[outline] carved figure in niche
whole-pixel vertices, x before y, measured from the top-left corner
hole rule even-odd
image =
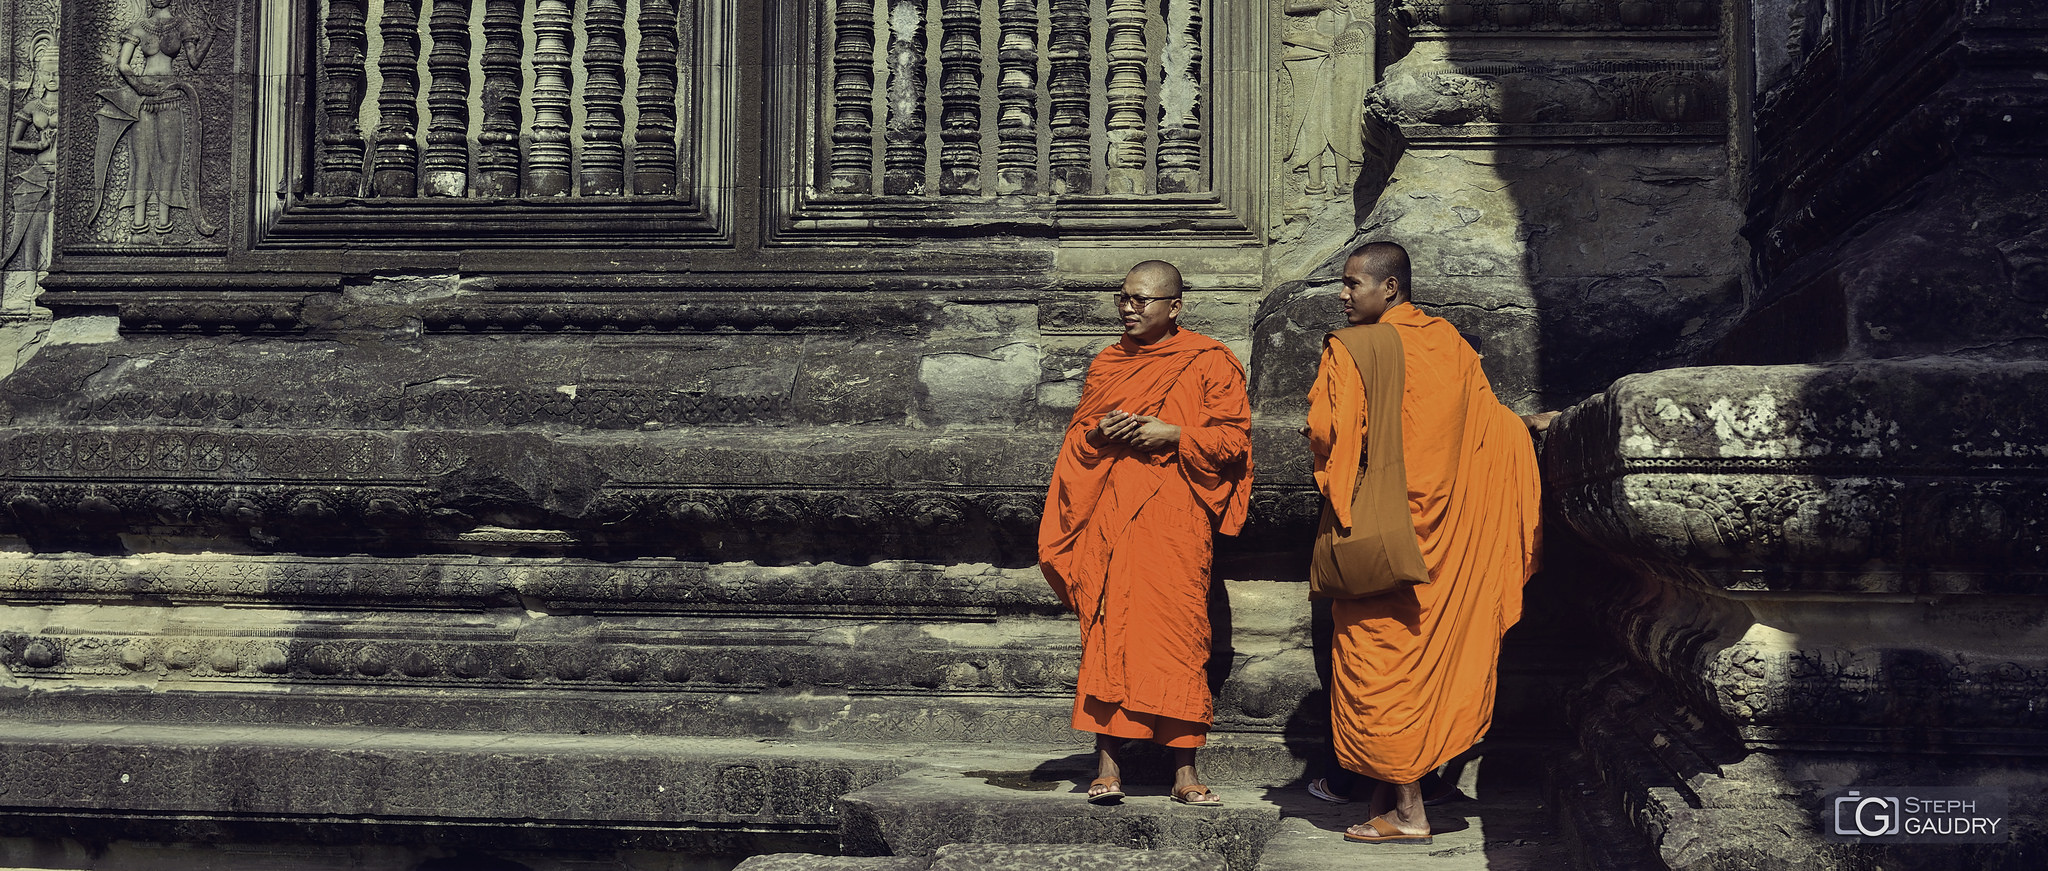
[[[33,162],[16,175],[11,200],[12,221],[4,250],[0,252],[0,267],[39,271],[47,268],[49,262],[54,180],[56,176],[56,132],[58,89],[57,48],[50,37],[38,37],[33,50],[34,72],[23,103],[14,114],[7,145],[14,152],[33,155]]]
[[[1295,138],[1284,160],[1287,171],[1304,173],[1303,192],[1307,197],[1342,196],[1348,192],[1363,159],[1361,120],[1364,96],[1371,82],[1374,35],[1370,19],[1370,0],[1288,0],[1286,15],[1310,19],[1284,32],[1282,63],[1291,84]]]
[[[217,230],[198,207],[197,176],[200,153],[199,104],[197,88],[187,77],[202,66],[212,37],[189,17],[172,12],[169,0],[148,0],[148,9],[123,32],[113,67],[124,86],[102,89],[94,173],[101,206],[112,193],[106,189],[116,151],[124,147],[129,160],[128,178],[115,207],[128,212],[127,227],[133,233],[167,234],[174,228],[174,210],[190,210],[198,233],[211,236]]]

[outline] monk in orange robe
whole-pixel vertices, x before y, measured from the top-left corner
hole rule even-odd
[[[1211,651],[1208,599],[1214,534],[1236,535],[1245,520],[1250,490],[1249,409],[1244,369],[1227,346],[1177,325],[1184,287],[1178,269],[1159,260],[1133,267],[1115,298],[1125,331],[1122,339],[1096,355],[1055,463],[1039,534],[1040,567],[1055,593],[1079,615],[1082,655],[1072,721],[1075,729],[1095,733],[1099,773],[1087,792],[1091,803],[1114,803],[1123,797],[1117,754],[1125,739],[1148,740],[1173,748],[1177,767],[1172,796],[1185,804],[1216,805],[1222,801],[1196,777],[1195,758],[1214,717],[1206,667]]]
[[[1411,524],[1429,581],[1362,598],[1334,599],[1331,697],[1334,750],[1344,768],[1378,779],[1369,820],[1346,830],[1346,840],[1373,843],[1428,843],[1431,837],[1419,780],[1478,742],[1490,728],[1500,638],[1520,618],[1523,586],[1536,567],[1541,486],[1529,429],[1544,429],[1556,413],[1520,416],[1496,400],[1476,354],[1452,325],[1410,304],[1408,252],[1392,242],[1364,246],[1346,260],[1341,298],[1351,324],[1391,324],[1396,328],[1405,374],[1398,396],[1370,396],[1350,352],[1334,335],[1326,342],[1306,429],[1316,456],[1316,481],[1341,527],[1352,528],[1353,488],[1360,483],[1369,402],[1400,401],[1400,456],[1405,466],[1408,516],[1378,520]]]

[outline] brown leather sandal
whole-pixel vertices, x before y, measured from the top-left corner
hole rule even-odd
[[[1091,781],[1087,801],[1093,804],[1112,804],[1120,802],[1126,795],[1121,788],[1120,778],[1114,777],[1100,777]],[[1104,791],[1098,793],[1093,790],[1098,786],[1107,787]]]
[[[1364,823],[1350,828],[1355,829],[1362,826],[1370,830],[1371,834],[1354,834],[1349,828],[1344,834],[1345,840],[1358,843],[1428,845],[1434,841],[1432,835],[1427,833],[1418,835],[1403,832],[1383,815],[1379,815]]]

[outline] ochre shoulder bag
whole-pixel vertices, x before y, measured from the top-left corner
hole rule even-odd
[[[1401,411],[1406,372],[1397,328],[1386,323],[1344,328],[1329,335],[1343,344],[1356,364],[1367,396],[1367,425],[1365,455],[1353,493],[1350,528],[1341,527],[1326,498],[1313,550],[1310,576],[1311,596],[1327,598],[1358,598],[1390,592],[1406,585],[1430,582],[1409,512],[1401,436]]]

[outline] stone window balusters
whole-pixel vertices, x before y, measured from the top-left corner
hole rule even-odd
[[[1184,193],[1203,189],[1202,149],[1204,139],[1201,120],[1202,18],[1200,3],[1195,0],[1172,0],[1168,8],[1166,45],[1161,57],[1161,69],[1157,191],[1164,193]]]
[[[943,0],[942,10],[940,54],[941,59],[940,190],[942,194],[981,194],[982,81],[981,20],[979,0]]]
[[[520,132],[523,120],[520,94],[523,84],[521,60],[525,47],[521,0],[485,0],[482,24],[484,47],[480,62],[483,79],[481,107],[482,119],[478,139],[476,196],[487,198],[515,197],[520,194]]]
[[[925,103],[927,23],[923,3],[918,0],[895,0],[890,4],[887,25],[889,35],[887,73],[884,166],[884,193],[891,195],[920,195],[926,192],[927,124]]]
[[[1038,33],[1039,18],[1036,0],[1001,0],[999,23],[997,101],[998,110],[996,159],[997,167],[996,194],[1030,194],[1038,192],[1039,152]]]
[[[1049,82],[1050,170],[1054,194],[1083,194],[1091,192],[1093,177],[1090,153],[1091,125],[1089,120],[1091,19],[1088,0],[1050,0]]]
[[[378,97],[378,117],[372,188],[377,196],[410,197],[416,194],[419,145],[417,139],[418,113],[415,101],[419,86],[418,65],[420,47],[419,8],[416,0],[386,0],[379,28],[382,45],[377,67],[382,83]]]
[[[583,16],[588,39],[581,54],[586,75],[582,104],[582,147],[579,164],[579,192],[585,196],[616,196],[625,193],[624,100],[625,7],[621,0],[587,0]]]
[[[677,65],[680,44],[678,13],[673,0],[642,0],[637,25],[640,42],[636,60],[638,79],[636,102],[638,116],[633,145],[634,193],[644,195],[667,195],[676,192],[678,175],[677,120],[676,100],[679,77]]]
[[[346,197],[361,195],[367,145],[360,125],[359,108],[366,89],[367,32],[365,0],[331,0],[325,25],[326,51],[323,62],[324,82],[324,102],[321,173],[317,190],[324,196]]]
[[[468,102],[470,45],[469,22],[471,7],[469,0],[433,0],[429,25],[432,44],[426,62],[431,78],[427,99],[429,118],[424,159],[424,193],[429,196],[461,197],[467,195],[469,106]]]
[[[531,28],[535,42],[531,57],[534,71],[534,83],[531,101],[533,108],[525,189],[526,195],[543,197],[568,195],[572,188],[571,170],[572,152],[571,142],[572,82],[571,56],[573,4],[570,0],[536,0],[531,11]]]
[[[834,50],[832,82],[834,111],[827,187],[832,193],[871,194],[873,170],[873,112],[875,21],[873,0],[840,0],[834,14]]]
[[[1147,72],[1148,60],[1145,30],[1147,5],[1145,0],[1109,0],[1107,8],[1107,93],[1105,125],[1107,133],[1107,184],[1111,193],[1134,193],[1143,190],[1147,162],[1146,123],[1148,88]]]

